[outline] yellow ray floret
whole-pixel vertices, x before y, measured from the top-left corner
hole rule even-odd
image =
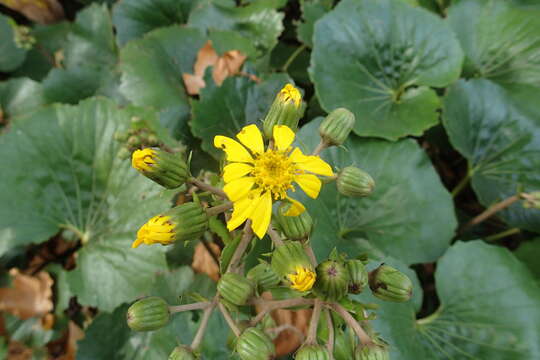
[[[291,288],[295,289],[302,292],[307,291],[311,289],[316,279],[316,274],[311,269],[301,266],[295,266],[295,272],[291,274],[287,275],[287,277],[291,284]]]
[[[141,171],[152,171],[152,166],[156,163],[155,159],[156,153],[154,149],[148,148],[144,148],[146,149],[138,150],[134,151],[132,155],[132,165],[136,170]]]
[[[284,201],[290,204],[289,210],[284,214],[288,216],[296,216],[302,213],[305,209],[303,205],[287,195],[288,190],[295,190],[294,183],[298,184],[307,195],[315,199],[318,195],[322,184],[320,179],[315,175],[334,176],[331,166],[317,156],[304,155],[300,149],[291,147],[296,135],[289,127],[282,125],[273,126],[273,146],[265,149],[262,135],[256,125],[247,125],[236,136],[240,142],[224,136],[215,136],[214,141],[214,146],[221,149],[225,152],[228,164],[224,167],[223,174],[225,185],[223,190],[234,204],[234,208],[231,219],[227,223],[228,229],[232,231],[248,219],[252,219],[252,227],[255,234],[260,238],[264,236],[270,223],[272,211],[272,205],[274,201]]]
[[[302,96],[298,89],[296,88],[291,84],[286,84],[281,90],[279,94],[279,97],[283,102],[292,101],[298,109],[301,103],[301,98]]]
[[[151,245],[157,243],[164,245],[169,244],[174,241],[175,234],[174,231],[175,226],[171,220],[170,216],[159,215],[152,218],[138,230],[136,240],[132,244],[132,248],[136,248],[141,244]]]

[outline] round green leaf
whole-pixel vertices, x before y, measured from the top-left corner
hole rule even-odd
[[[394,143],[372,139],[364,139],[351,135],[342,149],[333,147],[323,151],[323,158],[337,169],[352,165],[357,166],[368,172],[375,181],[375,191],[367,198],[348,198],[338,193],[334,183],[324,185],[319,197],[313,200],[302,197],[303,202],[316,223],[311,239],[315,251],[320,258],[324,258],[334,246],[354,256],[360,252],[368,250],[380,257],[385,255],[394,257],[407,264],[434,261],[446,250],[453,235],[456,223],[452,199],[442,184],[429,159],[419,146],[412,140],[404,140]],[[298,135],[298,142],[305,145],[305,153],[310,153],[320,139],[316,136],[320,120],[313,121],[302,128]]]
[[[76,269],[67,274],[71,289],[85,305],[98,306],[107,311],[114,309],[118,304],[130,300],[150,287],[154,272],[166,268],[163,250],[158,247],[131,250],[130,246],[138,228],[150,217],[168,208],[171,196],[160,187],[131,169],[129,160],[121,160],[116,156],[121,145],[112,138],[117,130],[126,130],[136,109],[119,110],[115,104],[105,99],[89,99],[76,106],[58,105],[45,108],[15,119],[9,132],[0,137],[0,165],[4,170],[0,192],[0,255],[16,246],[45,241],[62,229],[68,230],[79,238],[83,245],[78,255]]]
[[[333,5],[333,0],[301,0],[300,2],[302,13],[302,21],[296,24],[297,28],[298,39],[309,47],[313,47],[313,40],[312,42],[315,22],[319,19],[331,9]]]
[[[527,360],[540,358],[540,290],[528,270],[506,249],[486,244],[480,240],[466,243],[459,242],[450,248],[438,263],[435,277],[437,290],[441,304],[440,309],[431,316],[415,321],[415,312],[411,303],[393,304],[380,301],[368,296],[363,299],[380,303],[380,307],[377,311],[378,318],[374,323],[376,329],[384,339],[391,343],[392,360],[442,359],[482,359],[505,360]]]
[[[516,257],[524,263],[529,269],[535,277],[536,282],[540,285],[540,263],[537,261],[540,257],[540,238],[533,239],[534,240],[522,243],[518,249],[515,252]]]
[[[120,55],[121,59],[122,81],[120,91],[131,101],[136,105],[147,106],[180,114],[188,108],[188,102],[182,76],[183,73],[193,73],[193,65],[198,52],[207,40],[199,30],[176,26],[171,27],[158,29],[147,34],[144,38],[131,41],[122,49]]]
[[[460,2],[449,9],[448,21],[458,38],[466,56],[464,67],[465,74],[471,77],[484,77],[500,83],[525,83],[538,85],[540,81],[540,9],[528,9],[511,7],[509,3],[504,1],[482,0],[468,0]]]
[[[355,113],[357,119],[354,131],[360,136],[374,136],[392,140],[408,135],[421,135],[423,131],[437,123],[439,100],[435,92],[428,87],[445,87],[459,77],[463,55],[458,43],[448,26],[435,15],[421,8],[415,8],[401,1],[383,0],[345,0],[316,23],[310,72],[322,107],[328,112],[339,107],[345,107]]]
[[[13,78],[5,82],[0,82],[0,109],[3,113],[3,117],[7,118],[19,115],[32,110],[46,103],[43,92],[42,85],[39,83],[27,78]]]
[[[123,45],[130,40],[141,37],[146,33],[156,28],[168,26],[175,24],[183,24],[187,22],[188,15],[191,10],[197,3],[197,1],[187,0],[124,0],[114,5],[112,14],[114,23],[117,33],[118,44]]]
[[[239,77],[227,78],[219,88],[208,75],[205,79],[206,87],[200,90],[200,101],[193,101],[191,128],[194,135],[202,139],[201,148],[218,159],[223,156],[223,152],[213,146],[213,138],[217,135],[222,135],[233,137],[246,125],[262,121],[277,93],[289,80],[286,74],[273,74],[259,84],[245,77]]]
[[[282,4],[278,1],[273,1],[267,0],[254,3],[241,7],[237,7],[235,1],[210,1],[204,2],[190,13],[188,25],[205,31],[216,30],[229,30],[234,31],[246,38],[250,40],[257,50],[257,54],[259,57],[269,53],[278,42],[278,38],[283,30],[283,15],[274,9]]]
[[[25,59],[27,50],[18,46],[15,41],[15,32],[10,22],[14,21],[10,18],[1,14],[0,15],[0,72],[8,72],[16,69],[20,65],[22,64]]]
[[[535,93],[531,92],[528,100],[487,80],[479,79],[467,81],[461,80],[449,90],[444,103],[443,122],[452,145],[468,160],[473,187],[481,203],[487,207],[519,192],[538,191],[540,188],[540,116],[531,112],[532,108],[538,108]],[[525,209],[520,203],[516,203],[498,214],[511,225],[538,232],[540,231],[540,210]]]

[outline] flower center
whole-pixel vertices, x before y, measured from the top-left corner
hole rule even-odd
[[[286,191],[289,189],[294,189],[292,183],[297,170],[292,161],[288,159],[284,152],[273,150],[268,150],[265,152],[258,156],[254,161],[254,167],[252,171],[252,175],[255,179],[256,184],[265,191],[270,191],[275,200],[284,199],[286,196]]]

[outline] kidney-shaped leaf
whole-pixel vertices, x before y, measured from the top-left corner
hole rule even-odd
[[[380,332],[383,338],[391,343],[392,360],[445,359],[530,360],[540,358],[540,289],[527,269],[508,250],[477,241],[467,243],[459,242],[452,246],[441,259],[438,264],[435,276],[437,291],[441,304],[439,309],[432,315],[416,321],[412,303],[393,304],[382,302],[371,297],[364,298],[382,305],[377,312],[378,318],[374,323],[376,330]]]
[[[362,251],[379,251],[402,261],[407,264],[432,261],[438,258],[448,246],[456,225],[453,203],[449,194],[442,184],[425,153],[413,140],[404,140],[394,143],[372,139],[362,139],[352,135],[342,148],[330,148],[323,151],[323,158],[339,169],[353,164],[367,171],[374,179],[376,184],[374,192],[366,198],[349,198],[339,194],[334,183],[325,184],[319,198],[312,200],[302,199],[316,224],[311,240],[317,255],[324,256],[336,245],[340,250],[349,252],[353,256]],[[299,142],[307,146],[311,151],[318,141],[317,128],[319,121],[313,121],[302,128],[299,134]]]
[[[17,118],[9,132],[0,137],[0,167],[7,170],[2,172],[2,186],[0,190],[0,255],[12,247],[45,241],[61,229],[70,230],[77,235],[83,246],[77,259],[77,268],[68,274],[68,281],[82,304],[96,306],[108,311],[125,301],[132,299],[151,285],[150,280],[156,271],[166,267],[163,251],[158,248],[131,249],[130,245],[138,228],[151,216],[169,207],[170,196],[165,196],[161,188],[131,169],[129,161],[118,159],[117,154],[120,145],[112,137],[117,130],[126,130],[135,109],[119,110],[114,103],[105,99],[90,99],[77,106],[59,105],[43,108],[26,116]]]
[[[360,136],[374,136],[392,140],[408,135],[421,135],[424,130],[437,123],[437,111],[440,101],[436,94],[429,86],[444,87],[459,77],[463,55],[458,43],[449,27],[435,15],[421,8],[414,8],[402,1],[382,0],[345,0],[315,24],[314,43],[310,72],[322,107],[328,112],[338,107],[346,107],[358,116],[354,131]]]
[[[443,121],[452,144],[469,162],[473,188],[484,206],[489,206],[521,191],[540,191],[540,118],[537,113],[533,114],[530,107],[536,100],[532,92],[527,104],[524,97],[515,97],[515,94],[488,80],[479,79],[468,81],[462,80],[450,89],[445,99]],[[540,232],[540,210],[525,209],[521,204],[517,203],[499,213],[510,225]]]

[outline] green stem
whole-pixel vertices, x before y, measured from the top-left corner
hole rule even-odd
[[[58,226],[61,228],[68,230],[72,232],[78,237],[82,244],[86,244],[88,241],[88,234],[86,233],[81,232],[81,230],[70,224],[59,224]]]
[[[296,58],[302,51],[306,49],[307,46],[305,44],[299,47],[292,53],[283,66],[282,69],[283,72],[286,72],[288,68]]]
[[[472,174],[472,172],[470,171],[468,171],[467,175],[462,179],[456,187],[452,190],[451,194],[453,198],[457,197],[462,190],[467,186],[471,178]]]
[[[507,230],[506,230],[496,234],[488,236],[485,239],[485,241],[490,242],[492,242],[508,236],[516,234],[521,232],[522,231],[518,228],[512,228]]]
[[[441,314],[443,309],[442,305],[440,305],[438,309],[433,313],[429,315],[426,317],[419,319],[416,320],[416,324],[419,326],[421,326],[429,324],[436,320]]]

